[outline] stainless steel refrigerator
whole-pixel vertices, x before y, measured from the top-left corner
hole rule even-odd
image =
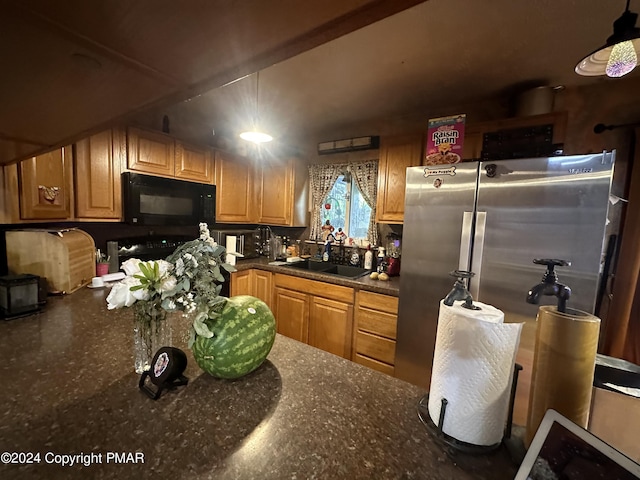
[[[518,362],[531,363],[538,306],[525,302],[527,291],[541,280],[545,267],[532,264],[533,258],[555,258],[571,261],[571,267],[556,267],[560,282],[572,288],[572,294],[567,306],[593,313],[599,284],[613,166],[615,152],[588,155],[462,163],[432,167],[409,167],[407,172],[395,372],[397,377],[428,389],[434,349],[440,300],[450,291],[455,280],[448,274],[455,269],[470,270],[475,273],[468,286],[473,298],[504,311],[506,322],[525,322]],[[557,299],[545,296],[540,304],[554,304]]]

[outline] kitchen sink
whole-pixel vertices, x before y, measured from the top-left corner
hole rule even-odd
[[[324,273],[336,275],[348,278],[357,278],[366,274],[369,272],[367,269],[362,268],[353,266],[341,265],[331,265],[328,269],[321,271]]]
[[[357,278],[370,272],[366,269],[354,266],[342,265],[337,265],[325,262],[315,261],[309,259],[299,262],[294,262],[287,266],[294,268],[339,276],[352,279]]]
[[[333,265],[326,262],[309,260],[308,259],[303,261],[295,262],[288,264],[289,267],[306,270],[313,271],[323,271],[328,268],[332,267]]]

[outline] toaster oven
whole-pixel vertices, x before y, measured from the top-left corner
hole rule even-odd
[[[226,248],[228,253],[238,253],[244,258],[255,258],[259,256],[260,248],[260,236],[257,230],[246,229],[242,230],[213,230],[211,233],[212,238],[219,244]]]
[[[9,319],[31,314],[41,309],[46,302],[46,280],[36,275],[28,274],[17,274],[15,275],[8,275],[0,277],[0,318]]]

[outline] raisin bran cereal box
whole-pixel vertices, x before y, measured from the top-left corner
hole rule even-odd
[[[425,161],[425,165],[439,165],[454,164],[460,162],[462,153],[465,128],[466,114],[437,118],[428,120],[428,129]]]

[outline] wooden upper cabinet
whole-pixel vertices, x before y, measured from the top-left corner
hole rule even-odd
[[[422,134],[413,134],[390,137],[383,137],[381,141],[379,157],[376,214],[376,221],[386,223],[403,223],[404,209],[406,178],[406,167],[421,165],[424,138]]]
[[[72,193],[72,146],[67,146],[20,162],[18,166],[19,194],[20,218],[29,220],[36,219],[68,219],[72,217],[71,203]]]
[[[175,142],[175,177],[181,179],[190,180],[210,184],[214,184],[214,167],[213,154],[210,148],[191,145],[178,141]]]
[[[122,218],[121,172],[124,164],[126,152],[125,135],[123,130],[117,129],[111,129],[81,140],[76,143],[75,170],[75,196],[76,218],[113,219],[117,220]]]
[[[159,132],[153,132],[131,127],[128,129],[127,142],[128,153],[127,164],[127,168],[132,171],[172,177],[174,176],[175,155],[175,142],[174,138]]]
[[[216,151],[215,156],[216,211],[216,223],[255,223],[257,219],[256,210],[256,204],[254,184],[255,176],[254,166],[250,159],[224,151]]]
[[[294,226],[306,226],[307,196],[307,180],[308,176],[306,166],[292,158],[279,162],[267,162],[262,165],[259,180],[259,208],[258,223],[271,225]]]

